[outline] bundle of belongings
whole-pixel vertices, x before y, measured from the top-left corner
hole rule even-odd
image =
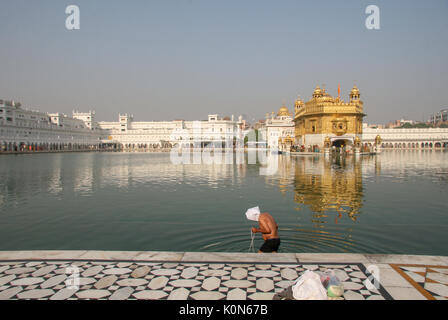
[[[327,270],[324,272],[314,271],[307,270],[290,286],[283,291],[274,295],[273,300],[342,300],[344,291],[340,281],[333,270]]]

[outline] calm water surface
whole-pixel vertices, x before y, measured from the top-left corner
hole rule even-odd
[[[271,213],[279,223],[282,242],[280,252],[339,252],[394,253],[448,255],[448,153],[440,151],[385,151],[381,155],[373,156],[339,158],[283,156],[278,157],[278,167],[274,175],[260,175],[260,164],[225,164],[177,165],[171,163],[169,154],[102,153],[9,155],[0,156],[0,250],[152,250],[175,251],[216,251],[247,252],[250,244],[250,229],[253,223],[245,219],[245,209],[259,205],[262,211]],[[259,233],[255,243],[257,249],[262,243]]]

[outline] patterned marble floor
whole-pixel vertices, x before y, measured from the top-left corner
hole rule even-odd
[[[388,300],[392,298],[383,287],[367,289],[366,281],[370,275],[363,264],[326,263],[322,264],[250,263],[201,263],[124,261],[66,261],[8,261],[0,262],[0,299],[49,299],[53,300],[76,299],[100,299],[121,300],[125,299],[190,300],[271,300],[274,294],[282,291],[291,284],[306,270],[321,271],[334,268],[345,289],[344,298],[348,300]],[[75,289],[68,287],[74,284],[73,279],[75,272],[79,272],[79,287]]]
[[[391,264],[391,266],[419,291],[425,297],[430,300],[448,300],[448,266],[426,265],[402,264]]]

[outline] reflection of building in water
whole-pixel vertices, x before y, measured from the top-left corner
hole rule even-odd
[[[0,206],[11,204],[18,204],[17,199],[30,199],[36,196],[36,184],[42,192],[55,196],[73,196],[93,194],[100,189],[115,188],[124,189],[146,185],[152,185],[165,188],[169,191],[178,185],[205,186],[211,188],[224,188],[229,185],[240,185],[247,174],[247,158],[238,164],[234,158],[233,164],[226,164],[224,159],[225,153],[218,155],[222,157],[221,163],[201,164],[182,164],[178,165],[170,163],[168,154],[144,154],[140,155],[123,153],[96,154],[92,153],[71,154],[70,157],[60,154],[53,155],[47,159],[37,158],[30,159],[34,162],[32,174],[30,174],[20,166],[5,166],[11,158],[4,157],[0,159],[7,162],[0,162]]]
[[[114,154],[113,158],[107,157],[101,158],[104,163],[101,167],[101,172],[99,177],[101,186],[116,186],[122,188],[126,188],[133,184],[154,183],[162,185],[165,184],[169,185],[186,183],[189,184],[193,181],[203,185],[207,185],[211,187],[219,187],[220,183],[230,180],[232,183],[246,175],[246,170],[247,162],[239,163],[234,159],[232,164],[226,164],[225,157],[225,153],[214,154],[215,157],[221,157],[220,161],[216,161],[209,164],[174,164],[169,160],[169,156],[165,154],[148,157],[143,155],[139,157],[131,154]],[[233,153],[232,156],[237,156]]]
[[[62,161],[61,156],[57,156],[52,158],[50,176],[48,180],[49,182],[48,189],[47,189],[49,193],[54,194],[58,194],[62,192],[63,190],[61,171],[62,166],[61,161]]]
[[[296,158],[293,165],[295,169],[294,184],[295,200],[298,204],[302,204],[310,208],[314,213],[319,214],[329,211],[334,211],[339,213],[337,219],[342,217],[345,212],[352,221],[356,220],[362,205],[363,192],[361,163],[361,159],[349,159],[337,157],[329,159],[313,158]]]
[[[93,170],[93,165],[94,157],[86,157],[79,161],[78,165],[75,170],[74,179],[74,186],[73,188],[74,192],[78,192],[87,193],[92,192],[93,188],[94,175]]]
[[[294,179],[294,158],[274,155],[269,155],[267,159],[267,164],[271,167],[276,169],[275,175],[266,175],[266,182],[272,185],[278,186],[282,194],[286,195],[287,192],[291,190],[291,185],[293,185]]]

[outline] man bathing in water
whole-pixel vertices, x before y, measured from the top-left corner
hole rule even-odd
[[[278,233],[278,226],[273,217],[268,213],[259,213],[258,218],[259,228],[253,227],[251,231],[254,233],[261,232],[262,236],[265,241],[263,245],[259,249],[258,253],[277,253],[280,243],[280,239]],[[254,218],[250,220],[255,220]]]

